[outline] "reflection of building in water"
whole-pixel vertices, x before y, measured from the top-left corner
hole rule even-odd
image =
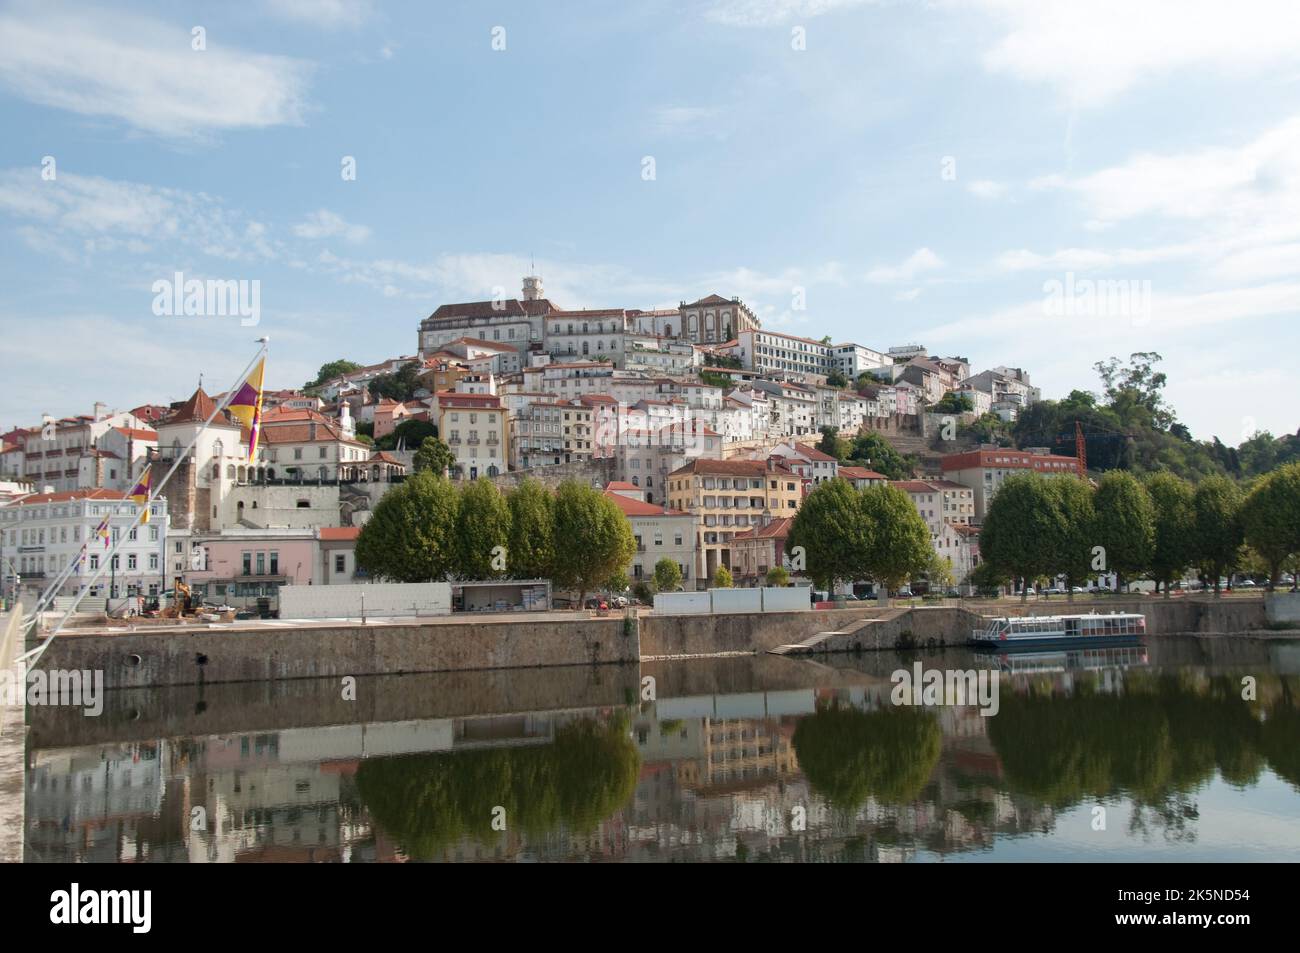
[[[26,780],[26,811],[29,857],[41,861],[79,860],[109,862],[134,856],[137,824],[160,813],[164,797],[164,760],[167,750],[166,742],[127,744],[33,752]]]

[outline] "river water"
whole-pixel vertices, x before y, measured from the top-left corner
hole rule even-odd
[[[25,817],[27,861],[148,862],[579,861],[933,861],[1300,860],[1300,641],[1179,637],[1130,648],[995,657],[959,650],[831,656],[812,661],[764,656],[541,670],[361,678],[352,686],[331,680],[111,692],[99,718],[66,708],[29,708]],[[997,672],[997,714],[982,714],[979,704],[894,705],[892,676],[919,670]]]

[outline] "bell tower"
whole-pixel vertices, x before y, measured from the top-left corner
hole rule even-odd
[[[522,293],[523,299],[529,301],[541,299],[544,294],[542,279],[539,275],[530,275],[523,278],[522,289]]]

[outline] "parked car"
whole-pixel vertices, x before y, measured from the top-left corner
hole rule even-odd
[[[944,593],[945,597],[950,598],[961,598],[961,593],[959,589],[955,587],[947,588]]]
[[[898,589],[895,595],[899,598],[911,598],[913,595],[912,589],[906,585]]]

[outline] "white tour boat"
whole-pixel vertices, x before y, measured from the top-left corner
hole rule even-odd
[[[1084,643],[1094,645],[1108,643],[1128,643],[1143,638],[1146,633],[1145,615],[1136,613],[1121,613],[1099,614],[1094,612],[1087,614],[1040,616],[1008,616],[989,619],[986,628],[972,630],[971,641],[982,646],[1006,647],[1067,643]]]

